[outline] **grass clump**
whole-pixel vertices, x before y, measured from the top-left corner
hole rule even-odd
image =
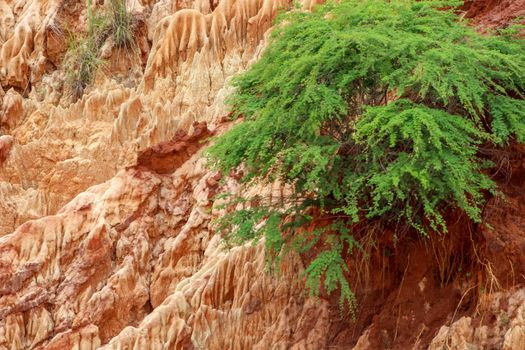
[[[66,73],[68,84],[70,87],[74,102],[82,96],[86,87],[91,83],[98,69],[102,67],[104,62],[100,57],[100,50],[108,37],[112,36],[117,47],[127,49],[131,48],[134,42],[133,17],[127,10],[125,0],[111,0],[108,9],[94,13],[91,1],[88,0],[87,7],[87,30],[85,34],[70,33],[70,37],[68,50],[65,61],[69,63]]]
[[[461,5],[458,1],[368,0],[343,0],[316,8],[312,13],[296,12],[284,15],[285,24],[274,31],[270,44],[260,60],[234,81],[236,90],[230,102],[236,116],[243,116],[244,120],[217,140],[208,152],[212,163],[224,172],[243,164],[246,183],[280,181],[290,187],[292,194],[277,202],[258,198],[236,198],[230,202],[233,211],[220,220],[220,228],[237,242],[264,237],[271,257],[277,257],[290,250],[317,252],[317,256],[306,270],[308,287],[315,296],[323,286],[330,293],[337,286],[341,293],[341,305],[354,305],[354,299],[345,276],[347,268],[344,258],[356,246],[350,227],[368,220],[378,220],[397,230],[410,228],[423,234],[448,231],[444,212],[449,208],[459,208],[474,222],[481,222],[481,208],[486,193],[496,193],[496,184],[483,172],[491,164],[479,155],[480,147],[504,145],[513,140],[525,143],[525,42],[510,35],[480,35],[452,12],[443,9]],[[338,227],[331,225],[312,231],[314,217],[331,217]]]
[[[114,40],[116,46],[120,48],[131,48],[134,42],[133,17],[127,10],[125,0],[110,0],[110,7],[111,29]]]
[[[68,45],[68,49],[65,60],[68,64],[66,72],[68,84],[71,88],[72,97],[75,101],[83,95],[85,89],[92,81],[96,72],[102,65],[103,61],[99,56],[99,50],[103,43],[107,37],[107,26],[108,24],[106,15],[94,15],[88,11],[88,31],[87,35],[81,35],[74,33],[70,33],[70,39]]]
[[[68,52],[71,62],[76,62],[67,70],[67,78],[71,88],[71,92],[75,101],[83,95],[85,89],[91,82],[95,73],[102,63],[103,62],[98,56],[98,50],[95,48],[92,40],[79,38],[81,39],[72,39],[69,46]]]

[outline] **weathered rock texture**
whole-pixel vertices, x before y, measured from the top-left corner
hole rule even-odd
[[[211,199],[218,190],[237,191],[233,178],[222,183],[219,175],[207,169],[201,153],[211,137],[229,127],[220,121],[229,113],[223,102],[230,91],[228,80],[259,57],[278,9],[289,9],[291,0],[192,0],[128,1],[128,7],[136,19],[135,29],[137,48],[131,53],[115,48],[109,39],[100,50],[107,63],[80,100],[73,103],[64,84],[67,32],[85,29],[86,11],[82,0],[0,0],[0,350],[9,349],[372,349],[442,349],[524,349],[525,291],[520,288],[525,271],[525,222],[525,176],[524,149],[517,146],[494,160],[502,163],[501,182],[509,200],[491,199],[484,216],[494,229],[471,227],[460,220],[450,229],[456,239],[427,242],[407,239],[406,244],[396,246],[392,234],[385,232],[365,265],[353,260],[359,309],[355,320],[339,317],[336,294],[313,301],[305,297],[303,282],[298,277],[309,257],[291,256],[282,262],[280,275],[266,273],[263,247],[248,245],[227,250],[213,231],[213,220],[223,213],[212,210]],[[479,1],[466,5],[466,16],[483,26],[500,27],[525,10],[523,0]],[[303,1],[303,7],[309,11],[318,1]]]
[[[6,13],[0,25],[0,83],[6,92],[2,100],[1,131],[14,137],[12,150],[0,169],[0,211],[0,235],[8,233],[27,220],[53,214],[76,195],[91,186],[108,180],[120,169],[134,164],[138,153],[150,146],[171,139],[178,130],[188,130],[193,121],[207,121],[212,124],[226,113],[224,99],[229,90],[226,84],[229,77],[243,70],[259,53],[264,43],[264,36],[279,8],[285,8],[290,4],[283,0],[254,0],[220,1],[211,10],[209,2],[160,2],[153,5],[135,3],[133,7],[135,18],[143,18],[151,11],[148,21],[149,27],[137,33],[137,42],[147,58],[144,68],[140,57],[131,60],[126,72],[118,72],[128,63],[121,49],[105,49],[108,62],[91,89],[87,90],[81,100],[72,104],[63,83],[63,71],[53,69],[67,38],[67,30],[86,21],[82,1],[65,0],[52,2],[29,1],[21,3],[0,2],[0,9]],[[53,38],[53,47],[49,42],[47,34]]]
[[[264,273],[264,255],[261,247],[245,246],[228,251],[221,247],[219,236],[213,236],[209,227],[214,213],[210,211],[210,199],[217,186],[217,177],[203,167],[204,160],[192,150],[201,138],[180,137],[193,143],[175,140],[179,153],[160,150],[154,155],[182,163],[171,175],[161,175],[154,171],[156,164],[141,165],[122,170],[111,180],[79,195],[55,215],[25,223],[12,234],[0,238],[0,277],[3,283],[0,288],[0,348],[11,349],[40,348],[49,349],[78,348],[97,348],[103,343],[108,348],[148,349],[166,346],[171,349],[203,348],[226,349],[267,348],[273,343],[287,348],[292,344],[306,344],[318,348],[326,344],[327,310],[324,304],[305,304],[303,294],[294,278],[301,268],[300,260],[283,263],[283,278],[274,279]],[[297,330],[312,337],[294,339]],[[317,322],[302,324],[302,319],[315,317]]]
[[[473,19],[473,23],[483,28],[497,28],[506,26],[510,22],[525,15],[525,0],[465,0],[465,8],[468,10],[465,17]]]

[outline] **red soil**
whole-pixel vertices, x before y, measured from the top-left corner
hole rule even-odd
[[[497,28],[504,27],[510,23],[514,19],[518,17],[525,16],[525,0],[466,0],[463,8],[466,12],[465,18],[471,18],[475,25],[485,28]]]
[[[352,273],[350,279],[354,284],[359,306],[356,320],[339,320],[338,296],[329,297],[333,305],[333,322],[331,349],[348,349],[355,345],[359,337],[368,329],[369,349],[426,349],[441,326],[449,324],[463,316],[473,314],[480,292],[492,288],[496,279],[502,289],[524,285],[525,270],[525,145],[515,145],[504,150],[491,151],[490,156],[497,165],[494,176],[504,196],[489,199],[483,213],[485,225],[474,225],[463,217],[456,217],[446,236],[423,238],[413,235],[409,235],[396,243],[392,233],[384,232],[376,236],[376,245],[371,254],[366,274]],[[519,16],[525,16],[525,0],[472,0],[466,2],[462,9],[470,20],[482,30],[486,28],[503,28]],[[348,261],[350,271],[359,270],[358,257]]]

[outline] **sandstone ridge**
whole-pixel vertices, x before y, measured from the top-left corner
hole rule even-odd
[[[237,192],[238,183],[207,168],[202,152],[213,137],[228,128],[226,98],[231,91],[228,81],[258,59],[267,42],[273,20],[280,9],[289,10],[294,4],[287,0],[133,0],[126,5],[136,20],[136,50],[126,53],[108,40],[100,51],[107,63],[78,101],[72,102],[64,82],[67,71],[64,62],[68,31],[83,31],[88,13],[82,0],[0,0],[0,350],[25,349],[355,349],[492,349],[519,350],[525,348],[525,292],[520,281],[525,272],[525,261],[519,247],[525,246],[525,164],[523,147],[515,146],[504,157],[508,171],[500,181],[508,200],[491,199],[483,215],[493,229],[475,228],[469,233],[460,222],[450,230],[462,239],[437,241],[435,248],[418,241],[398,247],[387,231],[380,247],[396,252],[393,257],[378,250],[370,259],[367,284],[359,285],[359,310],[355,320],[340,316],[336,296],[321,295],[319,300],[308,299],[300,275],[309,257],[291,256],[281,262],[281,274],[268,274],[262,244],[227,249],[214,231],[214,220],[225,213],[212,208],[212,197],[219,191]],[[501,27],[525,11],[524,0],[487,0],[465,3],[466,16],[481,28]],[[468,277],[457,271],[447,271],[451,276],[446,286],[437,283],[441,263],[433,258],[432,251],[460,252],[449,259],[478,256]],[[279,196],[280,188],[262,187],[256,191]],[[319,1],[302,1],[303,10],[311,10]],[[474,239],[481,248],[472,251]]]

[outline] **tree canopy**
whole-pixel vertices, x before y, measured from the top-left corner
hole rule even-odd
[[[354,303],[353,295],[344,276],[347,269],[343,254],[359,246],[352,237],[351,225],[368,220],[379,220],[394,227],[409,227],[423,234],[447,231],[446,208],[459,208],[474,222],[481,222],[481,206],[487,193],[495,193],[497,186],[484,169],[492,165],[480,155],[479,147],[503,147],[510,142],[525,142],[525,42],[511,34],[512,30],[481,35],[453,12],[459,3],[450,1],[378,0],[342,0],[317,7],[313,12],[294,11],[282,16],[261,59],[232,83],[237,88],[230,101],[235,117],[242,116],[243,120],[217,139],[208,152],[211,162],[220,170],[227,171],[242,165],[246,182],[269,183],[277,181],[292,188],[292,198],[278,204],[257,200],[258,205],[238,205],[254,198],[235,198],[236,209],[222,219],[220,227],[226,231],[229,238],[239,242],[264,237],[270,257],[278,257],[290,247],[303,251],[320,244],[323,248],[307,269],[307,286],[316,295],[323,284],[327,291],[341,289],[341,304]],[[312,221],[311,208],[338,218],[321,233],[305,234],[300,229]]]

